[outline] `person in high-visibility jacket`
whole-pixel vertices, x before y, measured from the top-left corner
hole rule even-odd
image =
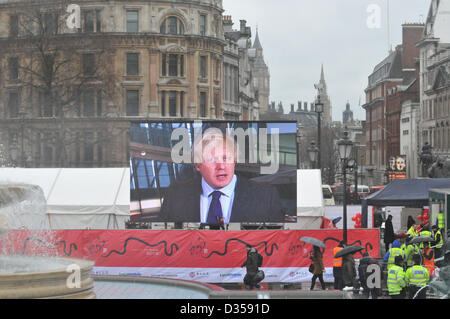
[[[407,233],[409,236],[410,234],[412,238],[413,238],[418,236],[417,225],[414,224],[408,229]]]
[[[429,228],[430,227],[426,226],[420,231],[419,236],[424,237],[428,237],[432,238],[433,236],[431,232],[430,230],[429,232]],[[420,243],[419,247],[422,249],[423,249],[423,243]]]
[[[407,267],[411,267],[413,264],[413,255],[416,254],[420,254],[420,250],[418,246],[415,244],[411,244],[409,243],[411,239],[407,237],[406,248],[404,252],[404,256],[405,262]]]
[[[437,225],[439,229],[444,229],[445,227],[445,221],[444,212],[442,211],[440,211],[437,218]]]
[[[333,260],[333,267],[334,285],[334,289],[341,290],[342,290],[344,286],[343,284],[342,263],[342,257],[338,257],[338,258],[334,257]],[[333,256],[334,256],[345,246],[343,241],[341,241],[338,245],[338,246],[333,249]]]
[[[442,256],[441,253],[444,241],[443,240],[442,234],[440,229],[439,229],[437,225],[433,225],[432,228],[434,241],[435,249],[434,247],[435,257],[436,259],[441,257]]]
[[[409,299],[414,299],[415,296],[417,299],[426,299],[426,293],[427,287],[430,277],[428,271],[424,266],[420,265],[421,259],[420,255],[416,254],[413,257],[413,266],[407,269],[406,274],[405,272],[405,277],[409,292]]]
[[[429,243],[428,242],[424,242],[424,247],[422,251],[423,260],[423,264],[426,269],[427,267],[428,272],[431,278],[434,274],[435,267],[434,258],[434,252]]]
[[[400,256],[403,258],[402,250],[400,247],[400,243],[398,240],[394,240],[394,241],[391,248],[389,248],[384,257],[383,262],[383,266],[386,267],[386,264],[388,270],[394,265],[396,256]]]
[[[406,294],[405,289],[406,286],[405,275],[403,268],[403,257],[399,255],[394,258],[394,263],[388,271],[387,284],[388,290],[390,295],[392,299],[405,299]]]

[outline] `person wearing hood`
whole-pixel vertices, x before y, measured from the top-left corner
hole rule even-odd
[[[392,215],[388,215],[388,217],[385,223],[384,236],[384,240],[386,252],[389,250],[391,243],[393,243],[395,239],[395,235],[393,227],[392,219]]]
[[[383,259],[383,268],[385,268],[387,264],[387,270],[389,271],[391,267],[395,264],[395,257],[400,255],[403,259],[404,258],[402,249],[399,247],[401,246],[399,240],[394,240],[391,248],[389,248],[385,255]]]

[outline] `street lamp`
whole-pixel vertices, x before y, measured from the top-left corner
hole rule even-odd
[[[308,148],[308,153],[311,164],[314,168],[317,157],[317,156],[319,153],[319,151],[317,147],[316,147],[314,142],[311,142],[310,146]]]
[[[344,191],[343,198],[343,240],[346,245],[347,243],[347,192],[346,169],[352,167],[348,164],[354,165],[353,160],[350,160],[351,150],[352,152],[353,143],[348,137],[348,132],[344,132],[344,138],[338,141],[338,149],[341,161],[342,161],[343,186],[343,193]]]
[[[321,114],[323,111],[323,107],[324,105],[320,98],[320,89],[318,94],[317,99],[315,103],[315,112],[317,113],[318,123],[318,155],[317,159],[318,165],[317,169],[321,169]]]

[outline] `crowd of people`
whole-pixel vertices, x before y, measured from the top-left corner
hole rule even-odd
[[[428,225],[416,225],[412,217],[408,217],[408,222],[406,235],[396,239],[396,236],[391,236],[391,232],[390,228],[385,228],[385,234],[384,239],[386,246],[386,253],[383,260],[383,268],[387,270],[387,285],[390,297],[396,299],[403,299],[407,297],[411,299],[425,299],[429,281],[435,274],[436,266],[443,266],[444,260],[442,255],[444,242],[441,229],[437,225],[433,225],[430,230]]]

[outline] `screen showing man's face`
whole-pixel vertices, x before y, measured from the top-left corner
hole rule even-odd
[[[235,155],[233,149],[221,143],[212,142],[205,148],[203,150],[202,162],[197,165],[196,169],[210,186],[217,189],[227,186],[231,181],[234,175],[235,161]]]

